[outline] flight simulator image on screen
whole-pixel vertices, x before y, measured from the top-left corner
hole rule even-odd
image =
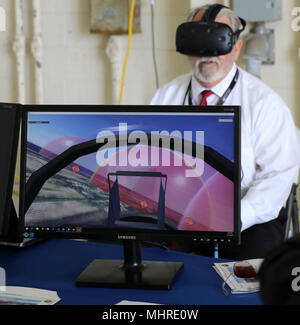
[[[74,147],[77,153],[81,151],[80,156],[47,179],[32,200],[25,214],[25,227],[45,228],[49,230],[82,232],[89,228],[118,227],[195,231],[234,232],[234,179],[233,175],[234,155],[234,113],[173,113],[69,112],[29,112],[27,121],[26,174],[27,183],[38,172],[46,173],[53,163],[67,156]],[[85,150],[86,146],[94,141],[96,150]]]

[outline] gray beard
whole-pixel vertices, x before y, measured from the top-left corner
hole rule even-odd
[[[196,62],[194,66],[192,65],[191,64],[192,71],[194,75],[199,81],[207,83],[211,83],[216,81],[220,79],[225,75],[224,71],[220,70],[220,63],[218,59],[214,57],[207,57],[209,58],[204,57],[200,57]],[[214,74],[211,76],[207,75],[206,71],[202,72],[200,71],[199,66],[201,62],[213,62],[217,63],[218,67],[218,71]],[[208,69],[210,68],[207,68],[207,72],[209,72]]]

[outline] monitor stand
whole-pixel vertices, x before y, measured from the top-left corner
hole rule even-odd
[[[126,240],[123,242],[124,254],[124,260],[102,260],[96,259],[80,274],[76,281],[77,286],[99,287],[122,288],[147,289],[160,289],[169,290],[176,278],[183,269],[184,265],[182,262],[142,261],[140,243],[135,240]]]

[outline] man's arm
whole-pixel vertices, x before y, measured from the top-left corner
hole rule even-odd
[[[241,203],[242,231],[256,224],[267,222],[277,217],[281,208],[285,205],[287,199],[293,183],[297,181],[299,164],[299,156],[296,129],[290,112],[283,102],[277,99],[275,100],[264,98],[257,106],[253,114],[252,129],[252,141],[256,164],[256,173],[252,183]]]

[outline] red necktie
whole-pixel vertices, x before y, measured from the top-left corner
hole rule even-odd
[[[207,97],[208,97],[212,94],[214,93],[210,90],[205,90],[200,94],[202,94],[201,103],[200,101],[200,106],[206,106],[207,104]]]

